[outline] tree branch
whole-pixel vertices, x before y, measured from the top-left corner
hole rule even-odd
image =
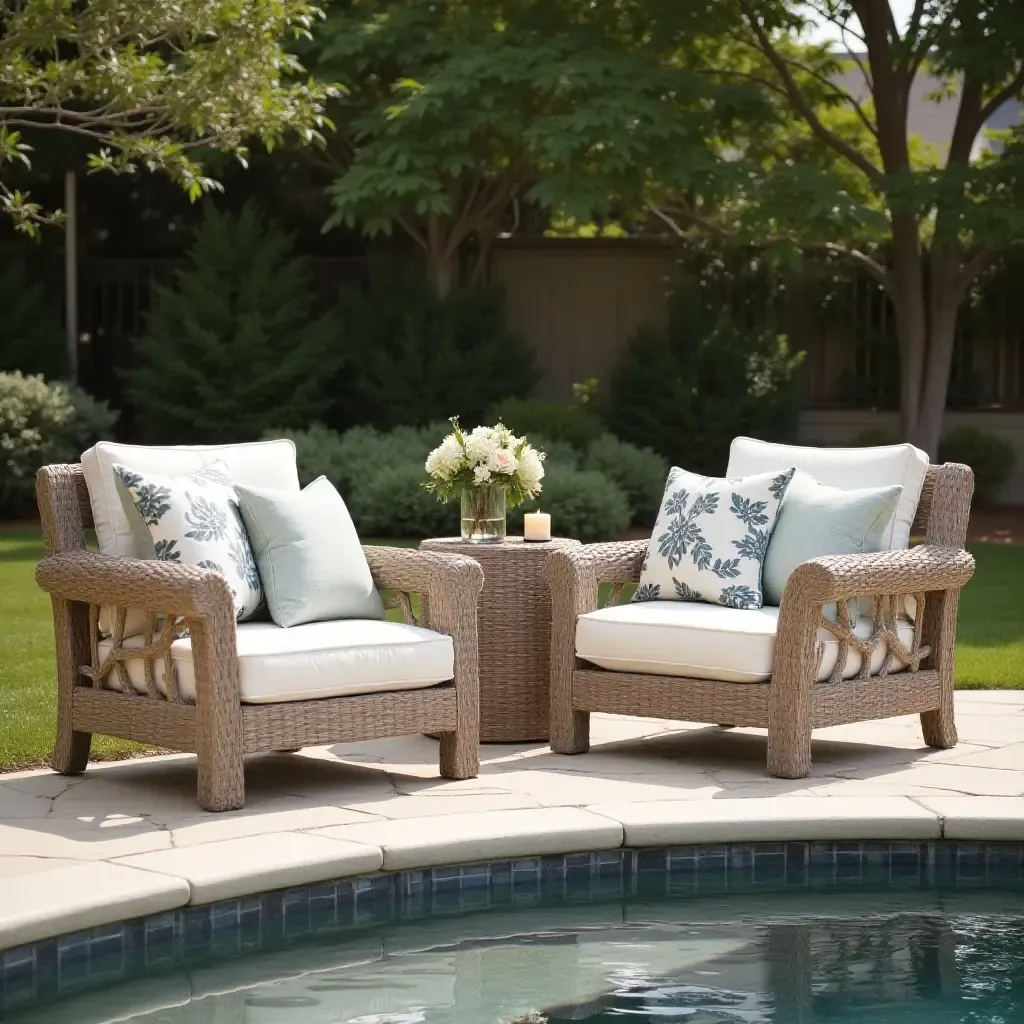
[[[748,244],[763,248],[782,243],[798,244],[802,250],[822,252],[835,257],[849,259],[863,269],[888,291],[892,282],[891,276],[886,268],[867,253],[832,242],[808,242],[800,244],[787,235],[759,237]],[[697,226],[705,229],[721,238],[735,242],[740,241],[735,234],[691,210],[676,211]],[[647,202],[645,206],[679,237],[684,239],[688,237],[687,233],[675,220],[672,215],[653,203]]]
[[[870,119],[857,99],[850,93],[823,75],[799,61],[787,57],[786,63],[791,66],[809,75],[822,84],[830,89],[845,102],[851,106],[861,121],[873,136],[877,139],[878,133],[877,125]],[[870,82],[863,67],[862,72],[865,76],[865,81]],[[861,61],[857,60],[858,66]]]
[[[998,91],[984,103],[981,109],[981,124],[979,131],[993,114],[1005,103],[1024,89],[1024,65],[1022,65],[1016,74],[1004,88]]]
[[[416,244],[420,246],[425,251],[429,250],[426,237],[410,222],[404,217],[399,215],[395,218],[397,222]]]
[[[848,19],[842,19],[834,15],[825,12],[816,7],[814,12],[829,22],[837,27],[843,35],[843,42],[846,46],[845,35],[848,33],[863,44],[865,41],[863,35],[850,28],[848,23]]]
[[[758,39],[760,50],[778,72],[791,102],[815,135],[866,175],[873,184],[877,184],[881,177],[881,170],[861,152],[834,133],[823,124],[806,96],[795,79],[786,60],[775,47],[757,16],[752,10],[747,0],[739,0],[747,20]]]
[[[995,261],[1001,251],[996,246],[981,248],[972,258],[965,262],[957,276],[956,287],[961,300],[966,293],[972,282],[990,265]]]
[[[677,212],[684,216],[697,226],[701,227],[722,238],[735,240],[735,236],[730,232],[692,210],[682,210]],[[656,204],[648,201],[645,205],[648,210],[661,220],[679,237],[684,239],[688,237],[687,233],[674,219],[671,215]]]

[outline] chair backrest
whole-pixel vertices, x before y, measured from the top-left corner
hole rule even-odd
[[[912,530],[914,536],[923,536],[928,543],[963,548],[966,542],[967,530],[974,485],[973,471],[965,465],[954,463],[946,463],[941,465],[930,465],[927,471]]]
[[[85,530],[93,528],[92,510],[81,464],[56,464],[43,467],[37,475],[37,500],[42,520],[47,553],[85,548]],[[914,521],[913,532],[931,543],[957,547],[965,545],[974,481],[971,469],[961,464],[929,465]]]
[[[37,473],[36,488],[37,501],[43,529],[45,546],[47,554],[83,549],[86,545],[85,531],[93,527],[93,514],[81,464],[53,464],[41,468]]]

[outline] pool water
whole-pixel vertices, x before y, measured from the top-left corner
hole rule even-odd
[[[544,905],[457,917],[385,924],[340,941],[314,942],[142,978],[8,1017],[22,1024],[334,1024],[634,1024],[773,1022],[780,1024],[962,1022],[969,1024],[1024,1024],[1024,895],[1019,888],[1003,891],[768,894],[683,901],[630,899],[583,905]]]

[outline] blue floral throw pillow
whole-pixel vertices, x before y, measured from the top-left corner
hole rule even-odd
[[[763,603],[762,566],[783,498],[796,469],[733,479],[705,477],[674,467],[669,473],[665,494],[644,561],[641,576],[633,601],[671,600],[708,602],[741,609],[758,609]]]
[[[235,490],[223,463],[217,463],[185,476],[168,477],[139,472],[119,464],[113,467],[117,489],[140,548],[149,557],[214,570],[226,579],[232,592],[237,620],[243,621],[253,617],[263,604],[263,591],[254,556],[240,514]]]

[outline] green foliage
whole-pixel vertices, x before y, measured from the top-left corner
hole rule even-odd
[[[654,168],[673,168],[677,179],[687,174],[704,181],[719,164],[714,141],[740,110],[762,105],[759,91],[740,81],[716,82],[672,58],[673,40],[659,47],[645,26],[649,18],[634,4],[628,13],[578,0],[483,0],[438,3],[433,0],[353,0],[332,6],[307,55],[321,75],[344,84],[349,96],[332,112],[339,126],[338,141],[328,141],[340,173],[329,191],[334,211],[327,225],[345,224],[373,235],[403,229],[430,255],[428,263],[451,260],[468,237],[492,238],[516,195],[543,209],[582,219],[607,210],[615,193],[638,196]]]
[[[629,504],[630,520],[632,525],[653,526],[663,497],[669,466],[667,460],[648,447],[642,448],[621,440],[610,434],[606,434],[591,444],[584,462],[585,469],[598,471],[619,487],[626,496]]]
[[[603,425],[591,411],[582,405],[572,405],[551,401],[531,399],[507,399],[496,405],[492,413],[492,419],[503,423],[516,433],[532,440],[535,435],[540,435],[550,441],[565,442],[582,454],[603,432]]]
[[[674,297],[667,331],[641,329],[630,340],[612,376],[606,420],[618,438],[649,447],[674,463],[703,474],[720,475],[725,472],[731,440],[742,433],[769,440],[789,440],[795,435],[799,411],[798,370],[802,355],[791,353],[786,338],[767,327],[738,328],[726,306],[712,319],[700,307],[699,297],[687,288]]]
[[[0,339],[0,372],[18,370],[26,374],[41,374],[48,379],[61,378],[67,370],[63,331],[54,306],[41,282],[28,280],[21,267],[15,265],[0,274],[0,316],[2,320]]]
[[[551,514],[553,531],[559,536],[566,536],[588,542],[614,539],[630,525],[630,510],[629,501],[621,489],[605,475],[595,470],[580,470],[557,464],[552,466],[545,476],[543,492],[536,501],[528,503],[509,515],[509,532],[522,533],[522,514],[539,508]]]
[[[458,529],[458,516],[422,489],[426,456],[450,429],[447,424],[435,424],[422,428],[402,426],[386,432],[363,426],[354,427],[342,434],[320,424],[314,424],[306,430],[267,430],[265,438],[289,437],[295,442],[300,482],[304,485],[323,474],[336,486],[346,502],[361,536],[416,537],[435,535],[438,528],[449,534]]]
[[[243,441],[259,436],[273,421],[305,425],[321,416],[328,407],[327,383],[338,361],[335,322],[331,314],[313,318],[314,294],[304,263],[292,255],[292,237],[270,226],[251,203],[237,217],[208,207],[189,254],[191,266],[179,273],[175,286],[159,288],[145,335],[138,341],[136,366],[127,373],[129,394],[146,437],[163,443],[208,443]]]
[[[41,375],[27,376],[17,371],[11,373],[0,373],[0,516],[27,515],[33,507],[35,475],[40,466],[53,462],[77,461],[81,452],[96,441],[108,437],[116,417],[107,407],[78,389],[71,389],[60,383],[47,383]]]
[[[381,468],[352,492],[350,506],[354,521],[361,536],[411,538],[431,536],[453,536],[459,533],[459,502],[442,503],[422,488],[424,471],[421,463],[406,462]]]
[[[320,138],[323,102],[334,90],[307,80],[297,59],[282,49],[283,39],[307,34],[317,9],[303,0],[107,0],[79,4],[47,0],[24,0],[4,6],[0,23],[0,46],[4,71],[0,84],[0,164],[28,165],[30,148],[19,130],[37,125],[78,136],[92,147],[87,167],[127,173],[142,169],[163,171],[194,199],[215,185],[194,157],[199,146],[246,159],[248,142],[255,137],[272,146],[293,130],[304,143]],[[57,218],[12,184],[0,180],[0,207],[13,217],[16,227],[28,233]]]
[[[369,427],[355,427],[341,434],[317,424],[306,430],[269,430],[264,437],[291,437],[296,443],[300,480],[303,485],[323,474],[335,484],[346,501],[361,537],[415,538],[458,534],[459,502],[442,503],[423,489],[425,458],[449,430],[448,425],[438,423],[420,429],[402,426],[386,432]],[[630,500],[615,481],[621,479],[636,487],[640,475],[627,470],[613,469],[618,476],[578,468],[579,453],[564,442],[547,442],[540,436],[530,441],[548,454],[541,497],[509,513],[510,532],[521,532],[523,512],[539,507],[552,514],[557,534],[587,541],[614,538],[631,523]],[[641,465],[652,456],[626,445],[619,449],[627,461],[632,453]],[[600,438],[603,452],[610,452],[614,439]],[[665,478],[662,472],[657,498],[661,497]]]
[[[991,502],[1012,473],[1017,461],[1016,450],[1011,442],[989,431],[973,426],[965,425],[950,431],[942,441],[939,450],[939,461],[963,463],[971,467],[975,475],[975,500],[982,504]]]
[[[263,441],[289,437],[294,442],[299,480],[302,487],[323,475],[337,487],[344,477],[347,464],[342,435],[320,423],[313,423],[308,429],[300,430],[269,428],[262,436]]]
[[[339,307],[338,350],[344,362],[338,381],[330,425],[341,428],[364,423],[384,430],[396,424],[424,425],[456,415],[470,428],[483,422],[492,406],[502,398],[527,394],[538,380],[531,349],[507,327],[504,295],[497,288],[463,289],[441,299],[433,294],[421,275],[407,269],[374,265],[365,288],[353,286],[342,290]]]
[[[581,457],[581,452],[567,441],[552,439],[543,434],[530,433],[528,437],[534,448],[545,455],[544,464],[546,471],[553,465],[561,465],[570,468],[579,468]]]
[[[71,413],[63,423],[47,454],[47,462],[80,462],[80,455],[99,441],[112,439],[119,413],[108,406],[106,402],[97,399],[82,389],[72,385],[66,386],[71,405]]]

